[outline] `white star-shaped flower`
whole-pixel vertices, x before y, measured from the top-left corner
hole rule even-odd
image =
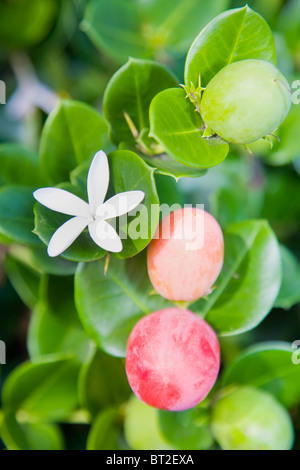
[[[71,193],[62,189],[49,187],[36,190],[33,194],[35,199],[44,206],[50,209],[73,217],[57,229],[50,240],[48,247],[48,256],[53,257],[58,256],[62,253],[70,246],[87,226],[92,240],[100,247],[110,252],[120,252],[123,248],[121,239],[114,228],[106,221],[108,220],[126,214],[138,206],[145,197],[144,191],[130,191],[117,194],[104,202],[109,183],[109,169],[107,156],[103,151],[99,151],[95,155],[89,169],[87,180],[87,185],[88,203]]]

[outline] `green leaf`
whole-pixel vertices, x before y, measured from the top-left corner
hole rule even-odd
[[[266,21],[257,13],[246,6],[245,7],[224,12],[214,19],[202,30],[193,43],[188,53],[185,66],[185,83],[189,86],[192,82],[196,87],[200,73],[202,86],[206,86],[213,77],[224,67],[230,63],[248,59],[256,59],[268,61],[276,65],[276,51],[274,38],[270,28]]]
[[[158,156],[148,157],[143,156],[143,158],[147,164],[155,168],[155,174],[170,176],[177,181],[181,178],[188,177],[199,177],[203,176],[208,172],[205,170],[185,165],[175,160],[166,154]]]
[[[296,350],[292,348],[290,344],[282,342],[271,342],[257,345],[251,347],[242,352],[225,371],[223,384],[227,386],[232,384],[249,385],[260,388],[272,394],[287,408],[292,408],[298,405],[300,401],[300,368],[292,362],[292,356]]]
[[[260,216],[268,220],[278,236],[283,243],[293,237],[297,237],[299,228],[299,207],[300,193],[299,176],[296,172],[292,172],[287,169],[283,169],[280,171],[269,172],[266,182],[266,186],[264,202]]]
[[[257,164],[256,159],[228,158],[223,164],[216,168],[214,174],[211,172],[206,181],[207,188],[202,188],[206,195],[209,191],[208,197],[209,201],[210,212],[223,228],[232,223],[259,217],[264,198],[264,180],[261,173],[261,169]],[[211,175],[211,180],[208,179]]]
[[[80,325],[74,301],[74,277],[72,276],[64,277],[44,275],[42,278],[39,298],[42,303],[47,306],[50,312],[60,320],[69,324]]]
[[[136,7],[138,1],[130,0],[125,2],[121,0],[104,0],[100,2],[96,0],[92,0],[88,5],[82,25],[82,28],[94,44],[102,51],[117,62],[122,63],[127,60],[129,56],[141,58],[150,58],[152,54],[151,47],[146,44],[145,40],[140,31],[141,20],[140,13]]]
[[[115,194],[128,191],[139,190],[145,192],[145,197],[141,204],[141,211],[137,210],[137,216],[133,215],[126,217],[119,218],[119,229],[121,238],[124,237],[122,241],[124,250],[115,256],[119,258],[128,258],[134,256],[145,248],[149,243],[154,235],[159,222],[159,199],[157,193],[154,176],[154,169],[148,166],[138,155],[133,152],[124,150],[118,150],[109,154],[110,172],[110,178]],[[137,239],[132,238],[131,234],[132,232]],[[134,210],[129,214],[134,214]]]
[[[145,128],[149,127],[149,107],[151,101],[157,93],[167,88],[175,87],[178,83],[175,77],[163,66],[155,62],[130,58],[128,62],[115,73],[108,84],[103,97],[103,113],[110,126],[110,133],[112,141],[117,144],[123,141],[128,142],[136,142],[124,117],[124,112],[127,113],[139,133]]]
[[[280,244],[280,248],[282,267],[282,274],[283,272],[282,282],[278,296],[275,302],[275,306],[281,308],[288,310],[295,304],[300,302],[300,269],[298,261],[290,250],[284,246]]]
[[[12,242],[21,243],[27,243],[33,245],[40,245],[40,241],[32,232],[34,227],[33,212],[34,199],[32,194],[34,189],[28,187],[14,186],[6,186],[1,188],[0,189],[0,235],[2,235]]]
[[[87,160],[90,162],[95,153],[101,149],[105,150],[107,146],[107,126],[104,120],[96,110],[86,104],[70,100],[61,100],[50,114],[45,124],[42,132],[40,148],[40,159],[41,167],[49,184],[57,184],[68,180],[70,171],[83,162]]]
[[[32,46],[43,40],[50,30],[52,26],[58,10],[58,2],[51,0],[22,0],[16,0],[12,2],[3,1],[0,5],[0,43],[11,48],[19,48]]]
[[[150,17],[153,24],[152,28],[149,32],[149,36],[147,39],[171,52],[178,54],[185,54],[194,38],[199,32],[209,21],[228,7],[230,3],[228,0],[211,0],[208,2],[204,2],[196,0],[153,0],[146,2],[140,1],[140,3],[145,5],[146,20]]]
[[[99,350],[96,350],[85,365],[82,367],[79,378],[79,396],[82,407],[89,410],[92,415],[95,415],[107,406],[116,405],[121,405],[129,396],[131,392],[127,379],[125,371],[125,367],[122,360],[118,358],[114,358],[106,354]]]
[[[135,450],[172,450],[175,448],[168,440],[161,431],[160,427],[158,410],[145,404],[139,400],[136,396],[132,395],[125,407],[124,426],[124,431],[125,437],[130,447]]]
[[[281,281],[281,265],[279,247],[275,235],[266,221],[262,220],[253,220],[231,224],[224,233],[225,258],[222,271],[216,283],[216,289],[205,299],[201,299],[190,308],[194,311],[200,313],[223,337],[242,333],[251,329],[258,325],[270,311],[278,294]]]
[[[300,18],[299,5],[297,0],[291,0],[284,4],[281,10],[276,27],[279,31],[283,33],[292,51],[295,52],[298,50],[298,44],[299,34],[298,36],[300,22]]]
[[[66,318],[62,318],[50,311],[48,307],[41,302],[35,309],[31,316],[27,340],[27,346],[31,359],[34,359],[51,354],[60,353],[67,353],[72,354],[77,357],[79,361],[83,361],[87,356],[90,346],[90,340],[85,334],[81,327],[74,322],[67,321]]]
[[[89,2],[82,27],[96,46],[116,61],[123,63],[130,56],[141,58],[148,58],[154,56],[161,56],[166,50],[175,53],[185,53],[190,43],[199,31],[208,21],[227,7],[229,0],[210,0],[210,2],[200,2],[196,0],[150,0],[146,2],[142,0],[104,0],[100,1],[94,0]]]
[[[121,425],[119,413],[117,409],[113,408],[108,408],[102,412],[98,415],[93,423],[88,436],[87,445],[87,450],[116,450],[121,449],[120,443]]]
[[[150,295],[153,289],[148,277],[144,252],[142,254],[126,261],[111,259],[106,276],[104,272],[105,260],[79,265],[75,278],[75,300],[79,316],[88,335],[107,353],[116,356],[125,356],[127,339],[134,325],[144,315],[160,309],[169,304],[158,295]]]
[[[2,396],[3,407],[5,411],[11,410],[19,413],[24,419],[28,418],[40,421],[44,421],[53,422],[67,417],[76,407],[78,402],[77,393],[77,383],[79,367],[79,363],[75,360],[69,357],[58,356],[52,355],[34,362],[26,362],[17,367],[9,376],[4,384]]]
[[[161,430],[170,443],[171,443],[181,450],[207,450],[212,446],[214,441],[209,428],[209,416],[207,410],[196,407],[189,410],[178,412],[159,411],[159,422]]]
[[[23,422],[19,423],[13,412],[7,412],[4,416],[3,421],[0,427],[0,434],[3,441],[9,450],[63,450],[64,448],[63,436],[59,427],[54,425],[39,423]]]
[[[40,275],[34,270],[28,267],[21,262],[13,258],[11,255],[7,254],[4,261],[4,268],[7,275],[14,288],[24,303],[32,310],[36,304],[38,300],[38,295],[40,283]]]
[[[161,206],[166,203],[172,211],[172,207],[175,203],[182,207],[184,204],[184,199],[178,183],[178,182],[168,176],[164,175],[156,174],[155,179]]]
[[[34,153],[15,143],[5,143],[0,145],[0,186],[11,185],[9,184],[35,187],[43,186],[44,181],[39,168],[38,156]]]
[[[25,265],[41,274],[50,274],[60,276],[67,276],[71,275],[75,273],[77,267],[77,263],[65,260],[60,257],[52,258],[48,256],[45,246],[37,247],[26,246],[16,245],[12,245],[9,249],[9,254],[17,261],[19,261]]]
[[[80,362],[86,359],[91,343],[90,339],[85,335],[78,317],[74,302],[74,277],[43,276],[39,294],[39,302],[32,315],[30,321],[27,342],[30,357],[35,359],[47,355],[57,353],[69,353],[77,357]]]
[[[197,170],[212,167],[222,162],[226,157],[229,151],[229,145],[223,141],[213,138],[207,139],[203,137],[203,122],[199,114],[195,112],[195,108],[189,101],[185,99],[186,95],[184,89],[172,88],[163,91],[157,95],[153,100],[150,107],[150,136],[154,137],[171,157],[186,165],[192,166]]]

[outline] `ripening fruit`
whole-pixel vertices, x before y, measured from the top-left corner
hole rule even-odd
[[[147,261],[149,277],[155,289],[161,296],[174,301],[192,301],[208,294],[220,273],[223,264],[224,246],[222,230],[216,220],[209,214],[202,210],[194,208],[185,208],[174,211],[163,219],[157,232],[159,237],[152,240],[148,248]]]
[[[189,311],[176,308],[171,308],[158,311],[144,317],[136,324],[129,337],[126,354],[126,371],[129,383],[136,396],[145,403],[156,408],[172,411],[180,411],[194,407],[205,398],[215,383],[218,374],[220,363],[220,352],[218,339],[212,328],[200,317]]]
[[[287,411],[274,397],[267,393],[251,387],[243,387],[236,390],[219,400],[214,407],[212,419],[212,431],[215,438],[223,450],[287,450],[291,449],[294,439],[294,434],[292,422]]]
[[[275,66],[266,61],[250,59],[233,63],[223,68],[208,84],[201,101],[200,112],[205,124],[223,139],[231,143],[246,144],[254,142],[276,130],[288,114],[292,101],[292,95],[288,81]]]
[[[135,450],[170,450],[175,449],[167,441],[160,429],[159,422],[158,411],[155,409],[143,403],[133,395],[125,406],[124,427],[124,432],[126,440],[131,448]]]

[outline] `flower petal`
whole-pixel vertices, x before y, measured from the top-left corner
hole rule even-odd
[[[109,169],[107,157],[103,151],[98,151],[95,155],[89,169],[87,183],[87,187],[88,197],[91,213],[94,215],[97,207],[102,204],[105,198],[107,192],[109,181]]]
[[[120,193],[114,196],[109,199],[103,204],[99,206],[96,211],[96,215],[100,217],[103,216],[106,220],[111,218],[118,217],[125,214],[129,212],[138,206],[145,197],[145,193],[142,191],[129,191],[127,192]]]
[[[50,209],[61,213],[73,216],[79,216],[88,217],[90,216],[89,205],[84,201],[75,195],[65,190],[57,188],[53,188],[49,187],[36,190],[33,194],[34,198],[40,203]]]
[[[81,217],[74,217],[66,222],[56,230],[49,242],[48,247],[48,254],[51,258],[59,255],[65,251],[75,240],[81,233],[92,219],[93,218]]]
[[[90,223],[88,227],[90,235],[96,244],[105,250],[116,253],[120,252],[123,248],[121,240],[114,228],[109,224],[105,221],[101,220],[102,221],[95,221]]]

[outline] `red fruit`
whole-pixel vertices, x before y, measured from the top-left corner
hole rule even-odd
[[[211,288],[219,275],[223,265],[224,247],[222,230],[216,220],[207,212],[194,208],[186,208],[174,211],[163,219],[159,227],[159,238],[152,240],[148,248],[147,260],[149,277],[154,287],[161,296],[174,301],[192,301],[209,294]]]
[[[126,371],[129,383],[136,396],[145,403],[156,408],[173,411],[180,411],[194,407],[205,398],[213,386],[217,378],[220,364],[220,352],[218,339],[212,328],[200,317],[189,311],[176,308],[171,308],[158,311],[144,317],[136,324],[130,335],[127,346],[126,359]]]

